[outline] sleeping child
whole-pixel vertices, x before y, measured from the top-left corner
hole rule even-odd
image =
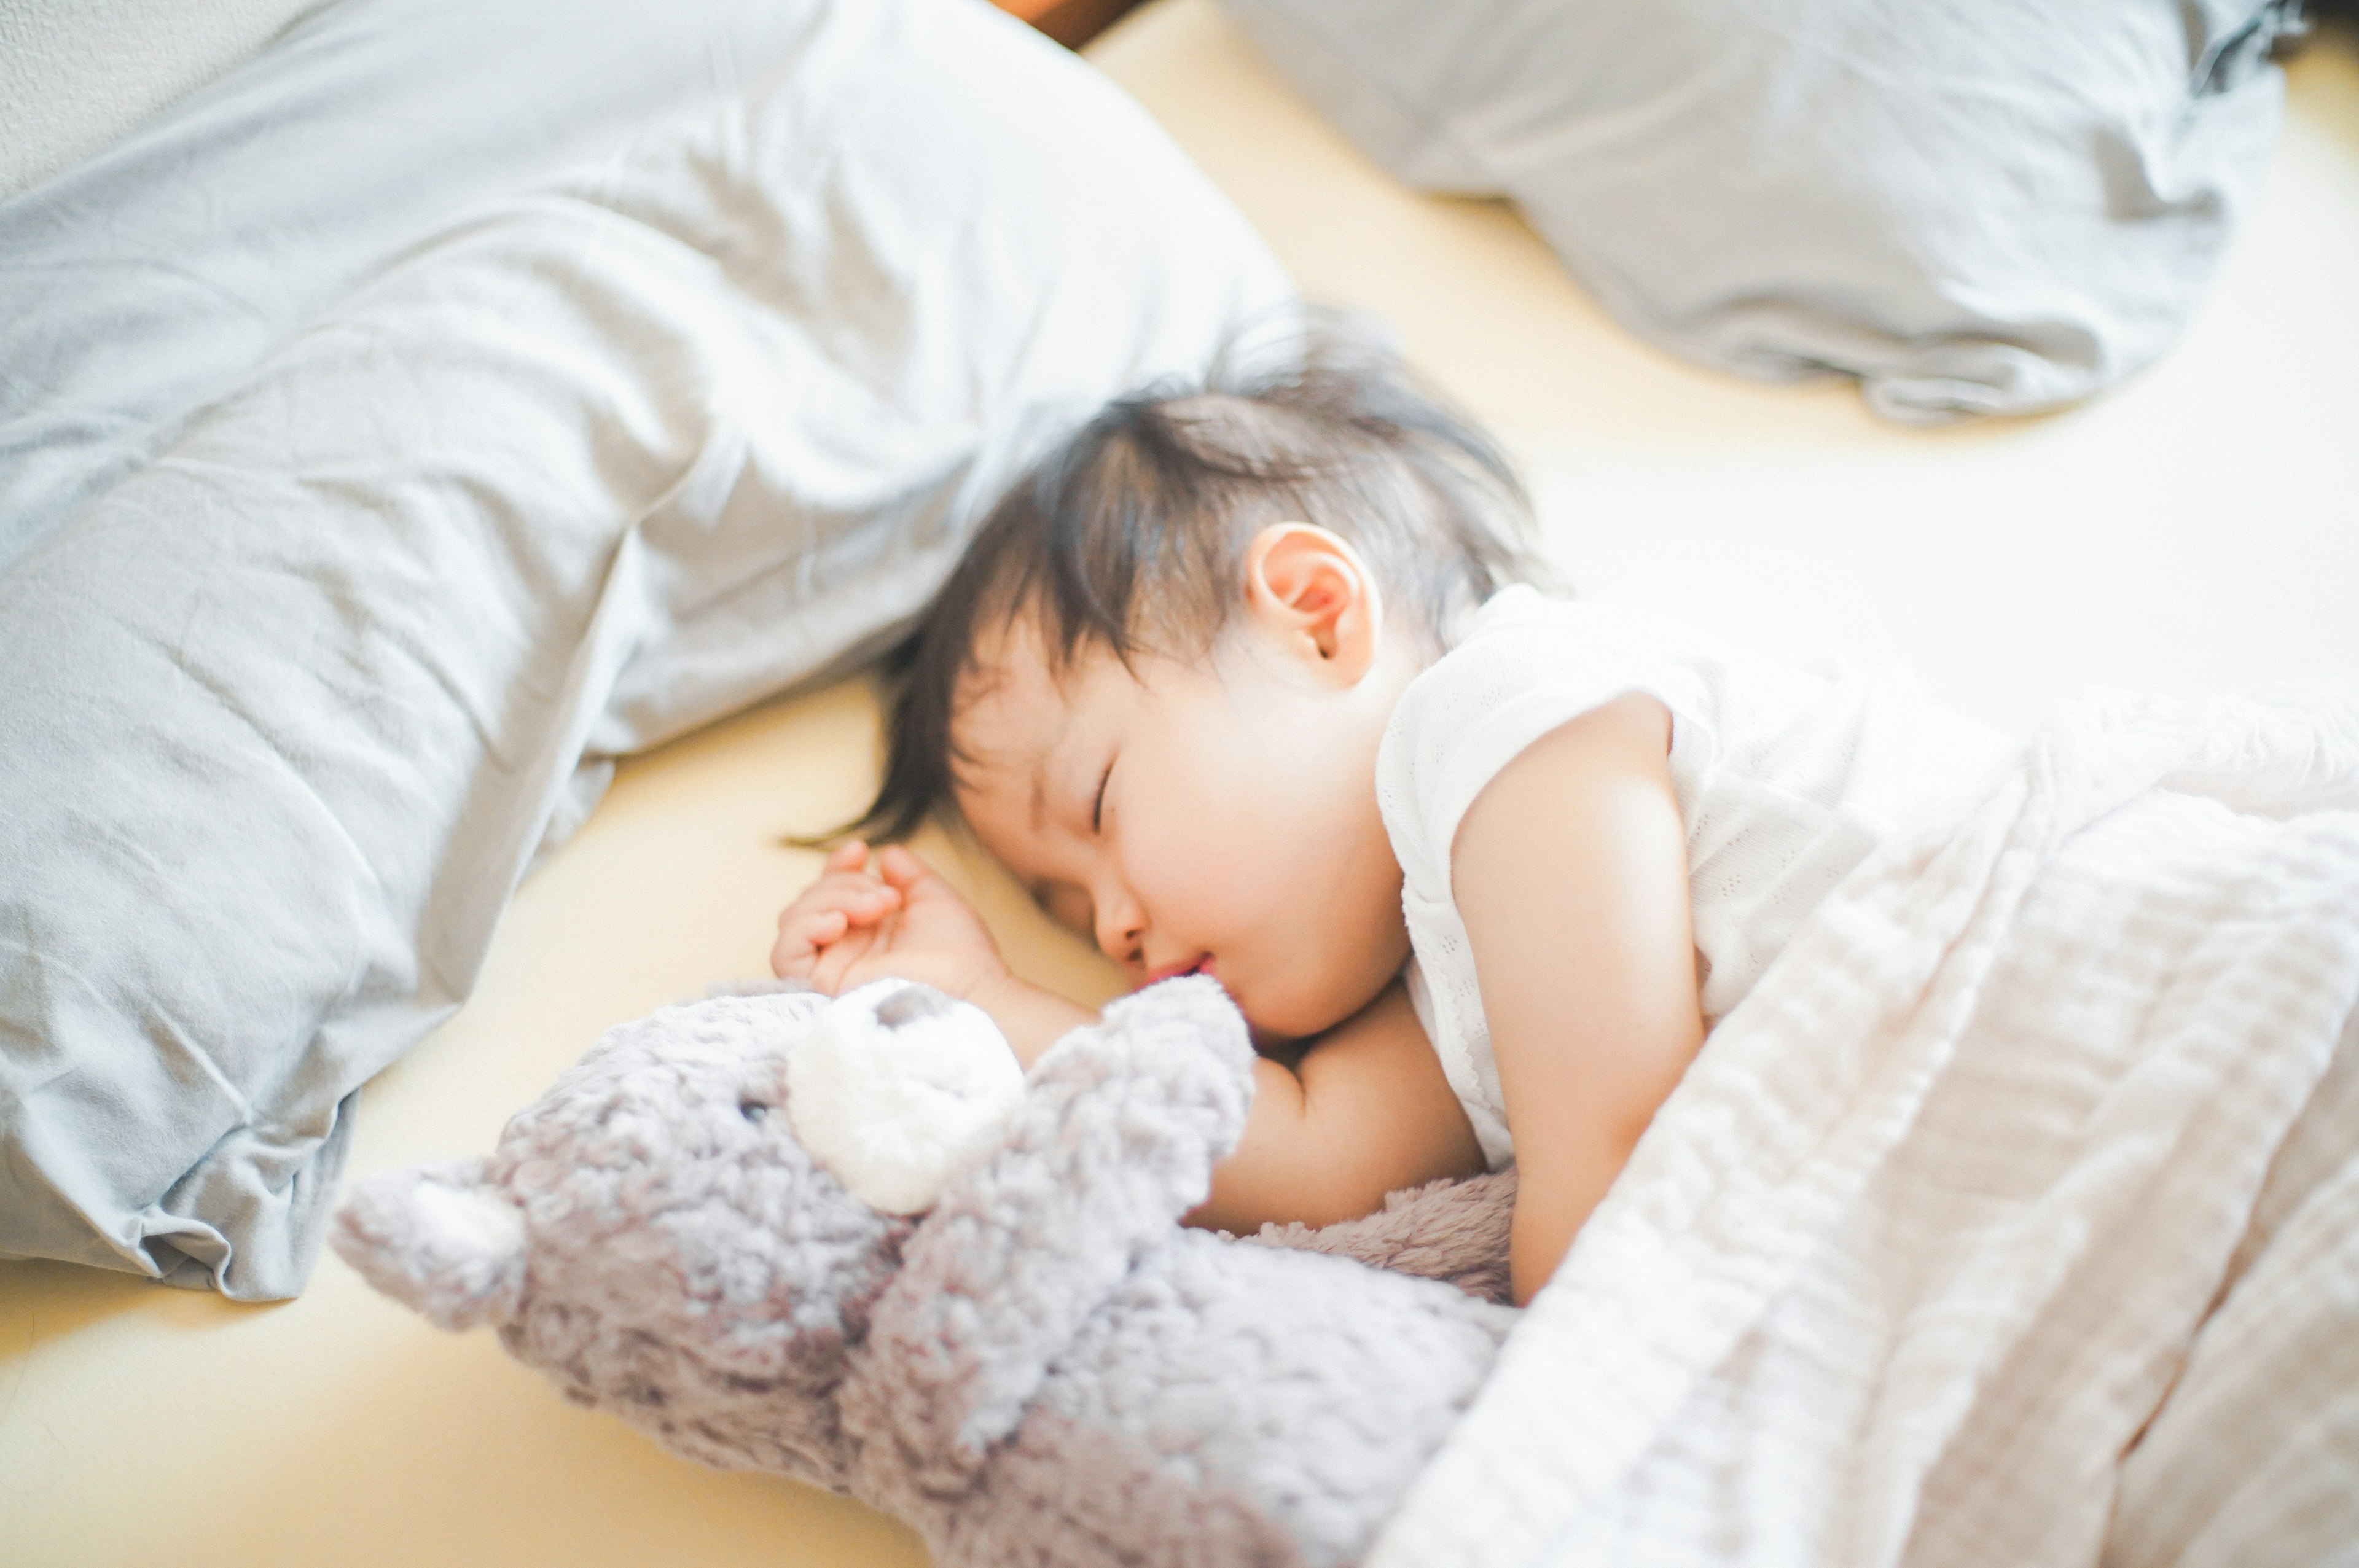
[[[867,815],[781,918],[773,968],[835,992],[887,975],[924,980],[984,1007],[1027,1064],[1090,1011],[1012,976],[980,919],[946,881],[894,840],[947,807],[1055,919],[1089,936],[1139,985],[1193,972],[1217,978],[1266,1049],[1247,1130],[1192,1222],[1244,1233],[1270,1221],[1322,1224],[1373,1211],[1389,1191],[1512,1163],[1519,1173],[1509,1261],[1518,1303],[1544,1284],[1719,1019],[1738,1004],[1815,905],[1880,839],[1994,776],[2011,748],[1972,724],[1929,711],[1894,679],[1769,662],[1657,615],[1541,592],[1521,489],[1495,446],[1379,350],[1330,336],[1280,370],[1215,371],[1203,386],[1118,399],[1043,460],[1000,502],[903,655],[883,787]]]

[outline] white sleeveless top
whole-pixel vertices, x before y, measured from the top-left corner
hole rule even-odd
[[[1926,704],[1904,673],[1783,663],[1744,653],[1678,622],[1634,609],[1549,598],[1517,586],[1489,600],[1466,639],[1408,686],[1388,722],[1375,766],[1380,811],[1405,878],[1404,906],[1414,953],[1406,977],[1415,1009],[1495,1171],[1514,1159],[1471,949],[1451,896],[1451,850],[1460,819],[1488,782],[1533,741],[1619,695],[1641,691],[1662,702],[1672,717],[1669,770],[1684,825],[1702,1013],[1708,1027],[1736,1006],[1821,900],[1879,842],[1904,826],[1980,795],[2017,749],[1995,732]]]

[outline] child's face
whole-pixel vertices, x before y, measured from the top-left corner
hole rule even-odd
[[[1248,621],[1198,666],[1155,660],[1132,672],[1103,649],[1088,650],[1060,683],[1051,675],[1036,629],[1021,622],[982,653],[982,673],[962,694],[954,731],[974,762],[962,777],[958,802],[980,838],[1060,922],[1092,937],[1140,984],[1196,970],[1215,976],[1263,1038],[1299,1039],[1340,1022],[1378,994],[1408,957],[1399,869],[1384,829],[1374,790],[1375,755],[1394,701],[1413,670],[1382,659],[1357,680],[1336,680],[1332,664]]]

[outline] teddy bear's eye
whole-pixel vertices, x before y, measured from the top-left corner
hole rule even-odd
[[[771,1108],[764,1102],[753,1099],[747,1099],[741,1102],[740,1108],[741,1113],[747,1121],[758,1123],[766,1118]]]

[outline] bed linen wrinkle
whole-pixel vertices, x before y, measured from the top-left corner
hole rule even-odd
[[[2359,1165],[2359,1158],[2344,1147],[2343,1130],[2359,1123],[2359,1016],[2354,1016],[2332,1065],[2274,1158],[2249,1221],[2228,1266],[2222,1290],[2223,1298],[2236,1290],[2246,1272],[2270,1248],[2277,1234],[2341,1173]]]
[[[0,744],[38,762],[0,783],[42,826],[0,819],[0,856],[40,839],[34,879],[0,895],[56,909],[59,952],[111,986],[109,1004],[66,1015],[0,973],[0,1010],[71,1037],[90,1083],[170,1098],[146,1008],[168,1010],[236,1082],[255,1113],[190,1102],[142,1148],[102,1112],[70,1136],[113,1172],[61,1210],[36,1189],[0,1190],[0,1253],[90,1258],[76,1227],[148,1236],[136,1270],[247,1297],[293,1294],[315,1252],[319,1204],[348,1143],[348,1097],[465,999],[518,879],[582,820],[624,756],[875,653],[920,611],[989,495],[1062,426],[1113,394],[1190,367],[1291,288],[1232,208],[1125,97],[1017,21],[962,0],[802,0],[713,15],[607,16],[608,0],[348,0],[295,48],[221,85],[223,122],[202,104],[152,133],[158,146],[261,139],[177,195],[113,188],[161,156],[143,139],[0,210],[0,243],[60,224],[44,256],[103,250],[96,232],[158,213],[205,276],[252,284],[262,246],[297,245],[366,189],[386,211],[321,240],[267,302],[309,323],[269,348],[224,310],[205,344],[157,342],[117,402],[155,416],[134,452],[57,451],[0,478],[0,532],[29,545],[0,585],[0,661],[38,669],[37,684],[0,687]],[[472,45],[539,27],[580,47],[495,54],[535,81],[343,170],[316,159],[427,91],[407,74],[435,59],[434,94],[484,79]],[[60,828],[78,771],[100,779],[90,808],[185,871],[150,908],[91,909],[74,892],[112,852]],[[440,168],[429,158],[550,106],[604,152],[510,191],[516,154]],[[103,340],[113,293],[56,301],[49,375],[11,395],[97,384],[125,354]],[[681,86],[717,36],[759,84],[738,99]],[[0,1056],[0,1137],[30,1135],[12,1060]],[[307,143],[276,121],[281,90],[324,121]],[[627,86],[573,102],[599,64],[628,63]],[[31,333],[12,316],[0,324],[0,358]],[[310,171],[315,205],[270,183]],[[109,482],[154,443],[162,459]]]
[[[2170,1398],[2171,1417],[2150,1427],[2126,1463],[2116,1553],[2125,1560],[2163,1561],[2174,1541],[2185,1541],[2181,1562],[2202,1566],[2233,1560],[2207,1538],[2204,1517],[2233,1524],[2240,1503],[2275,1506],[2279,1523],[2219,1530],[2226,1541],[2262,1539],[2283,1543],[2288,1561],[2327,1561],[2348,1539],[2301,1525],[2304,1517],[2333,1526],[2339,1511],[2328,1502],[2359,1489],[2359,1418],[2336,1405],[2329,1391],[2359,1384],[2359,1280],[2350,1272],[2349,1238],[2359,1232],[2359,1156],[2315,1181],[2265,1253],[2266,1267],[2241,1271],[2198,1336]],[[2187,1446],[2181,1423],[2215,1433],[2261,1433],[2274,1425],[2281,1434],[2277,1450],[2240,1476]],[[2339,1052],[2336,1071],[2347,1085],[2359,1079],[2359,1021]],[[2340,1262],[2342,1289],[2319,1312],[2314,1281]],[[2288,1396],[2309,1404],[2299,1421],[2288,1422],[2282,1404]],[[2296,1471],[2267,1485],[2268,1468]],[[2339,1109],[2351,1111],[2347,1087]]]
[[[405,0],[401,5],[348,0],[304,17],[266,52],[78,167],[0,204],[0,362],[24,374],[0,379],[0,449],[25,460],[0,466],[0,566],[161,447],[189,412],[225,394],[271,350],[361,276],[429,234],[456,210],[587,157],[615,161],[665,115],[715,97],[714,58],[783,60],[828,22],[821,6],[697,0],[656,10],[624,0]],[[19,434],[56,403],[91,395],[120,415],[114,441],[60,443]],[[158,297],[179,280],[204,294],[202,302]]]

